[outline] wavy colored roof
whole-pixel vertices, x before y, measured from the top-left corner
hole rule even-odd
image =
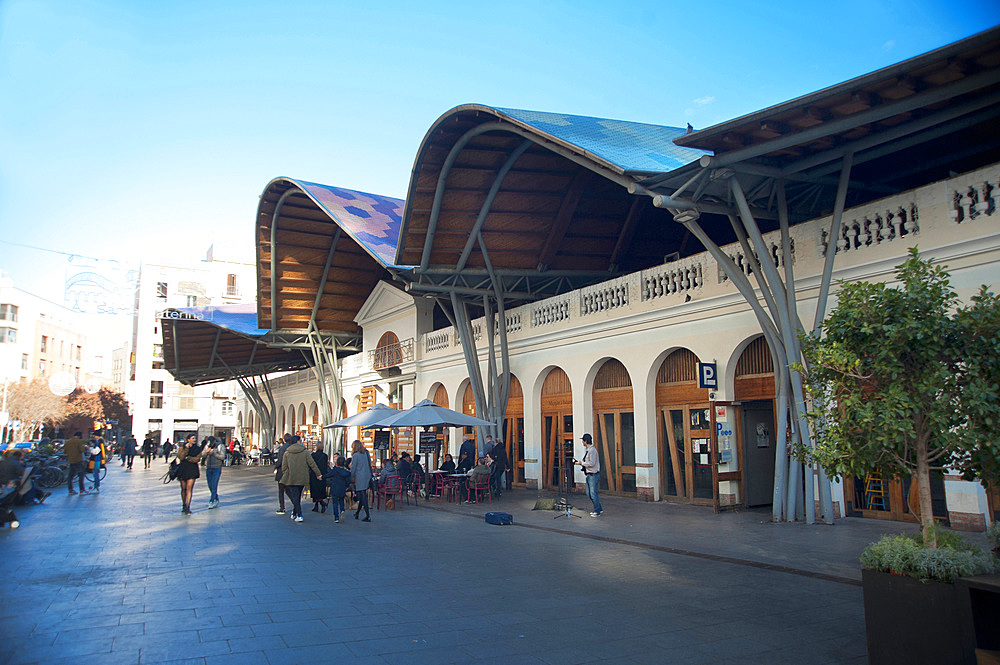
[[[267,184],[260,198],[256,230],[258,290],[257,316],[260,325],[283,331],[305,330],[313,319],[320,331],[341,334],[345,338],[360,333],[354,319],[371,290],[380,279],[391,279],[390,269],[398,269],[393,260],[400,231],[403,200],[394,198],[279,176]]]
[[[494,108],[496,112],[512,121],[534,129],[580,151],[606,163],[623,173],[646,173],[667,172],[684,166],[699,159],[706,151],[675,145],[674,140],[686,134],[687,129],[628,121],[576,115],[504,108]]]
[[[394,266],[394,260],[402,219],[404,201],[400,199],[301,180],[292,180],[304,191],[365,249],[386,266]]]

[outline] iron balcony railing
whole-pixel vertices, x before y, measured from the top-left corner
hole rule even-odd
[[[410,338],[396,343],[386,344],[368,352],[369,360],[369,365],[372,370],[376,371],[399,365],[405,362],[413,360],[413,355],[414,339]]]

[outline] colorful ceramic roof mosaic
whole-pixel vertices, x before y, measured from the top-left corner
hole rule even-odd
[[[304,191],[355,240],[375,258],[387,267],[393,267],[401,224],[404,200],[305,181],[289,179]]]
[[[242,304],[180,308],[174,311],[180,312],[175,318],[201,321],[246,336],[263,336],[269,331],[257,327],[257,307],[255,302]],[[170,314],[165,314],[165,318],[172,318]]]
[[[686,134],[686,129],[642,123],[565,114],[502,108],[495,108],[496,112],[518,123],[532,127],[584,152],[589,153],[625,172],[662,173],[679,168],[699,159],[706,151],[678,146],[672,141]]]

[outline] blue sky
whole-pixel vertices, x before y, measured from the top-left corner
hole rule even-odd
[[[0,241],[0,266],[23,288],[60,301],[63,255],[8,244],[21,243],[60,252],[131,261],[198,258],[212,241],[234,241],[252,251],[256,200],[268,181],[279,174],[402,198],[417,148],[433,121],[455,105],[471,102],[701,128],[793,98],[932,49],[1000,23],[1000,3],[964,1],[722,2],[511,2],[497,3],[391,2],[47,2],[0,0]]]

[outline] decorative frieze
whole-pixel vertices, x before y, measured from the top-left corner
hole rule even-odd
[[[703,286],[703,269],[702,262],[677,262],[642,271],[640,276],[641,292],[641,300],[646,301],[678,294],[685,294]]]
[[[531,326],[535,328],[560,322],[569,319],[570,313],[570,301],[565,298],[553,298],[532,307],[531,312]]]
[[[726,252],[737,268],[749,277],[752,273],[752,265],[739,244],[731,246],[731,251]],[[781,244],[765,236],[764,239],[774,265],[780,268],[784,266]],[[794,265],[796,258],[796,247],[794,238],[789,238],[791,260]],[[729,281],[728,275],[724,272],[721,266],[718,266],[718,282],[721,284]],[[755,251],[752,255],[754,260],[759,260]]]
[[[952,221],[959,224],[975,220],[983,216],[992,217],[997,211],[997,203],[994,193],[996,188],[994,183],[982,181],[966,188],[952,189],[951,198],[952,206],[948,213]]]
[[[450,329],[446,330],[425,334],[425,352],[431,352],[448,348],[450,345]]]
[[[627,306],[629,302],[628,283],[623,280],[617,280],[613,282],[582,290],[581,294],[580,311],[583,316]]]
[[[919,232],[918,217],[918,210],[915,202],[909,202],[898,206],[875,210],[869,210],[842,223],[836,249],[838,253],[854,251],[887,243]],[[829,243],[829,230],[819,225],[819,241],[818,245],[821,249],[821,256],[825,256]]]

